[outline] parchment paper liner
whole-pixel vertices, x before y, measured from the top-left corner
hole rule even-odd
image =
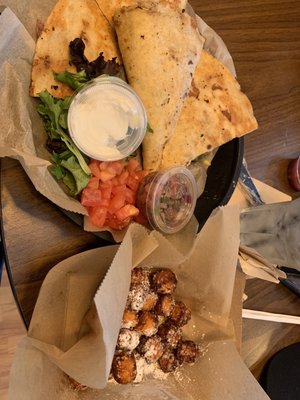
[[[236,337],[229,311],[237,305],[240,313],[242,290],[235,299],[236,303],[232,305],[239,241],[239,207],[230,206],[220,209],[210,218],[198,235],[189,254],[185,256],[178,252],[166,239],[156,232],[149,233],[143,228],[135,224],[130,227],[121,245],[92,250],[69,258],[52,269],[44,281],[32,319],[28,336],[20,345],[16,355],[11,373],[10,399],[99,399],[104,397],[108,399],[215,399],[268,399],[240,358],[235,345]],[[148,378],[144,382],[134,385],[119,385],[110,383],[103,389],[89,389],[80,393],[72,392],[61,369],[80,382],[95,388],[102,388],[107,380],[129,286],[131,266],[168,265],[176,272],[178,279],[177,298],[182,299],[191,307],[193,317],[184,330],[185,336],[203,345],[203,355],[195,365],[181,368],[178,373],[171,374],[164,380]]]
[[[55,204],[65,210],[87,216],[87,210],[76,200],[68,196],[49,172],[50,162],[50,153],[46,150],[45,145],[47,136],[44,130],[41,119],[36,110],[37,101],[29,97],[29,87],[31,76],[31,66],[35,48],[35,28],[37,19],[45,21],[56,0],[45,0],[41,2],[30,0],[7,0],[5,9],[0,17],[0,35],[1,41],[0,64],[0,157],[10,157],[19,160],[36,189]],[[206,39],[205,47],[221,61],[235,74],[232,59],[223,41],[201,18],[197,17],[199,30]],[[123,238],[126,231],[118,232],[106,228],[112,234],[115,241],[120,242]],[[84,229],[89,231],[102,230],[92,226],[85,220]],[[205,183],[206,179],[206,171],[203,167],[203,176],[201,181]],[[188,4],[188,12],[194,14],[192,9]]]

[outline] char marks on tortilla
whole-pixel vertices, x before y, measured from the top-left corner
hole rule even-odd
[[[135,7],[139,5],[140,0],[96,0],[96,1],[100,8],[103,13],[111,25],[113,25],[113,15],[123,7],[127,7],[131,6]],[[186,5],[186,0],[151,0],[151,4],[158,3],[164,3],[175,9],[181,10],[185,9]]]
[[[128,80],[130,84],[141,98],[145,106],[152,131],[146,133],[143,143],[143,164],[145,169],[157,170],[161,163],[163,148],[174,132],[179,115],[185,98],[188,94],[194,71],[200,56],[204,41],[198,32],[194,19],[188,15],[165,4],[152,4],[152,6],[140,6],[123,8],[115,14],[114,21],[121,53]]]
[[[246,95],[241,91],[240,85],[227,68],[214,57],[203,51],[199,62],[196,68],[188,97],[186,98],[174,133],[165,146],[163,152],[163,158],[160,168],[165,168],[176,165],[187,165],[195,158],[237,137],[240,137],[258,128],[257,122],[253,114],[253,110],[250,102]]]
[[[55,97],[63,98],[73,92],[68,86],[55,80],[52,71],[61,72],[67,70],[71,72],[76,72],[75,67],[70,64],[69,47],[69,43],[77,37],[81,38],[85,44],[85,54],[88,60],[95,60],[102,51],[106,61],[116,57],[120,60],[115,33],[100,9],[95,0],[58,0],[48,18],[40,35],[37,40],[35,53],[33,61],[31,86],[30,87],[30,96],[37,96],[39,92],[46,89]]]

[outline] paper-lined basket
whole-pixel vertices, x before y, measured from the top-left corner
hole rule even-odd
[[[50,169],[51,165],[50,155],[45,146],[47,135],[44,130],[41,119],[36,110],[37,100],[29,97],[29,88],[31,76],[32,61],[35,49],[35,36],[36,20],[45,21],[55,1],[51,0],[40,2],[28,0],[21,2],[17,0],[6,0],[6,7],[0,16],[0,35],[2,44],[0,58],[0,87],[1,91],[0,102],[0,127],[2,133],[0,139],[0,157],[11,157],[19,161],[32,182],[36,190],[62,209],[75,214],[75,219],[84,225],[84,229],[90,231],[102,231],[103,229],[96,228],[90,224],[86,217],[88,213],[86,208],[76,199],[68,196],[51,174]],[[223,41],[202,19],[197,16],[197,20],[199,31],[205,38],[205,48],[217,57],[235,75],[233,61]],[[201,167],[198,174],[199,188],[199,197],[204,189],[206,178],[206,168]],[[124,238],[125,230],[120,232],[105,228],[106,233],[111,232],[115,241],[119,242]],[[193,15],[193,9],[188,5],[186,10]],[[77,215],[83,216],[81,221]],[[24,11],[30,9],[30,14]]]
[[[241,300],[243,288],[239,283],[239,274],[236,270],[239,241],[239,207],[226,207],[220,209],[211,217],[198,235],[190,251],[184,255],[174,248],[169,241],[156,232],[149,233],[138,225],[133,225],[127,233],[122,245],[96,249],[71,257],[54,267],[44,281],[32,319],[28,336],[19,346],[11,373],[10,399],[99,399],[104,397],[110,399],[208,399],[212,400],[227,399],[268,399],[241,359],[237,349],[239,341],[239,326],[241,318]],[[162,380],[148,376],[139,384],[123,385],[107,383],[122,316],[129,288],[131,268],[136,265],[147,266],[168,266],[176,273],[178,280],[176,297],[183,300],[192,310],[192,319],[184,330],[184,336],[199,343],[202,349],[200,358],[193,366],[185,366]],[[71,389],[66,374],[92,388],[78,393]],[[234,313],[235,325],[232,319],[232,310],[239,310]]]

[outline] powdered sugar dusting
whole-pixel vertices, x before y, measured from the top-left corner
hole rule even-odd
[[[142,308],[145,302],[146,298],[146,294],[147,294],[143,288],[134,288],[129,292],[128,299],[128,303],[130,308],[135,311],[140,311]]]
[[[125,350],[132,351],[138,346],[140,338],[140,335],[135,331],[127,329],[121,329],[118,339],[118,347]]]
[[[169,374],[184,364],[193,364],[199,355],[197,344],[191,340],[186,340],[183,335],[182,328],[191,320],[191,310],[183,301],[175,299],[174,294],[177,283],[177,279],[174,273],[168,268],[155,268],[145,269],[141,267],[137,267],[132,270],[130,289],[123,317],[123,328],[120,330],[115,355],[113,360],[111,372],[114,379],[119,383],[139,383],[146,377],[158,379],[166,379]],[[125,329],[124,325],[129,325],[131,329]]]

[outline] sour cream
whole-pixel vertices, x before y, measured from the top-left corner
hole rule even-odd
[[[68,128],[71,136],[77,147],[84,153],[92,158],[100,160],[109,161],[121,159],[126,157],[137,149],[141,143],[146,132],[147,122],[145,110],[141,101],[132,88],[119,78],[105,76],[94,80],[77,93],[71,103],[68,114]]]

